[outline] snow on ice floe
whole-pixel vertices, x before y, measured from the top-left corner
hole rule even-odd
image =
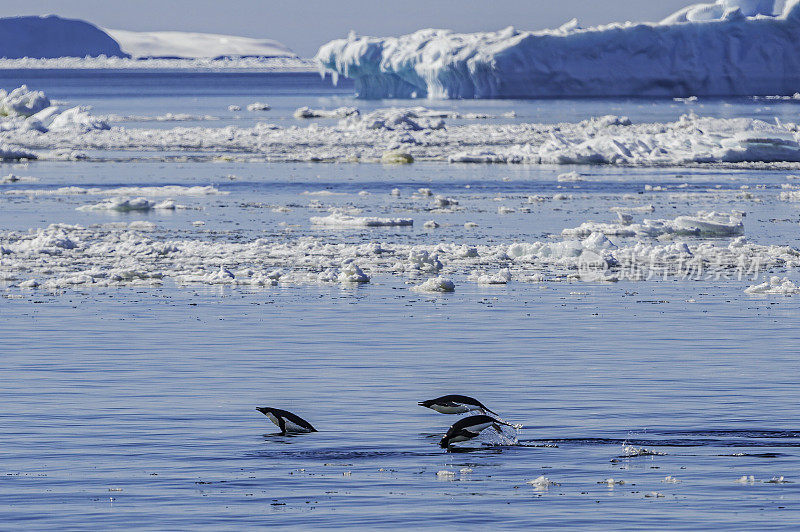
[[[99,203],[81,206],[76,210],[85,211],[104,211],[127,212],[145,212],[153,210],[166,210],[187,209],[182,205],[176,204],[173,200],[169,199],[158,202],[152,201],[142,197],[134,198],[114,197],[116,198],[109,198]]]
[[[136,195],[147,196],[192,196],[227,195],[228,191],[222,191],[213,186],[194,186],[164,185],[162,186],[137,186],[106,188],[100,188],[96,187],[88,188],[73,186],[53,188],[31,189],[17,189],[5,191],[5,194],[12,195],[47,196],[99,195],[126,196],[132,196]]]
[[[403,218],[358,217],[350,216],[338,213],[334,213],[324,217],[311,217],[310,222],[315,225],[344,228],[365,227],[409,226],[413,225],[413,219]]]
[[[622,23],[584,28],[575,19],[554,30],[519,31],[512,27],[494,32],[459,34],[448,30],[424,29],[408,35],[384,38],[351,36],[322,45],[315,58],[322,70],[354,79],[358,96],[366,98],[514,98],[582,96],[656,96],[687,97],[699,95],[792,95],[800,84],[800,42],[795,36],[800,28],[800,0],[719,0],[712,4],[694,4],[657,23]]]
[[[744,291],[749,294],[760,295],[787,295],[800,294],[800,287],[788,279],[777,276],[772,276],[769,281],[756,285],[751,285]]]
[[[344,118],[346,117],[360,114],[359,108],[351,107],[341,107],[331,110],[325,110],[315,109],[305,106],[295,110],[293,116],[298,119],[327,118]]]
[[[733,213],[721,213],[700,211],[694,216],[679,216],[672,220],[646,219],[640,224],[632,224],[628,218],[622,218],[619,223],[605,223],[585,222],[576,228],[569,228],[562,231],[563,236],[584,237],[594,234],[613,235],[627,237],[646,235],[650,237],[660,237],[666,235],[736,236],[744,233],[744,226],[740,215]]]
[[[423,283],[412,288],[412,290],[419,292],[427,292],[434,293],[438,292],[442,293],[453,292],[455,291],[455,285],[451,280],[441,277],[436,277],[427,280]]]
[[[269,39],[259,39],[229,35],[172,31],[139,32],[123,30],[105,29],[107,33],[118,42],[122,51],[136,58],[180,58],[184,59],[234,57],[296,57],[296,54],[280,42]],[[82,56],[91,54],[79,54]]]
[[[160,230],[151,221],[87,226],[56,224],[29,231],[0,231],[0,278],[9,286],[19,286],[34,279],[39,289],[162,283],[195,283],[261,287],[279,284],[364,284],[377,275],[407,279],[413,290],[425,292],[453,291],[455,278],[481,284],[504,284],[510,282],[580,281],[602,282],[623,279],[635,282],[656,276],[680,278],[725,275],[737,272],[752,275],[800,268],[800,251],[792,247],[754,244],[739,236],[728,241],[692,236],[687,240],[664,243],[644,235],[629,243],[596,232],[581,240],[572,238],[474,245],[462,241],[433,244],[402,244],[397,242],[357,238],[351,243],[339,237],[278,235],[241,241],[236,234],[229,239],[222,232],[210,240],[202,228],[179,234]],[[768,293],[792,288],[782,279],[759,291]],[[142,208],[153,208],[156,204],[147,199]]]
[[[5,113],[0,113],[0,143],[6,146],[7,158],[63,158],[63,154],[93,152],[100,159],[103,151],[121,151],[131,153],[131,157],[152,158],[153,154],[166,151],[191,152],[193,157],[223,157],[228,160],[305,161],[411,163],[418,160],[449,161],[453,163],[608,164],[639,166],[653,166],[764,162],[800,162],[800,124],[740,118],[724,119],[700,117],[690,113],[673,122],[633,124],[623,117],[607,116],[575,123],[545,124],[526,123],[506,124],[445,124],[444,112],[422,108],[382,108],[366,114],[351,114],[334,125],[282,126],[260,122],[252,126],[146,128],[110,126],[117,118],[94,116],[88,109],[79,106],[64,110],[45,101],[46,96],[22,87],[5,96]],[[562,174],[562,180],[581,178],[576,174]]]

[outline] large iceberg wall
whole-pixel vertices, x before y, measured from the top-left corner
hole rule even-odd
[[[52,15],[43,17],[31,16],[0,18],[0,57],[14,59],[26,57],[35,58],[79,57],[91,56],[96,57],[102,55],[110,57],[130,57],[122,51],[118,43],[106,33],[90,23],[80,20],[67,19]]]
[[[721,0],[712,4],[697,4],[683,9],[659,23],[629,23],[583,28],[574,20],[557,29],[523,33],[510,28],[498,32],[459,34],[446,30],[428,29],[400,37],[379,38],[351,36],[322,45],[315,59],[323,69],[355,80],[357,94],[362,98],[411,97],[450,98],[507,98],[609,96],[708,96],[792,94],[800,90],[800,0],[757,0]]]

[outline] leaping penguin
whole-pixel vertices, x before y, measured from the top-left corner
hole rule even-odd
[[[440,446],[445,449],[449,448],[454,443],[461,442],[470,440],[476,437],[483,431],[491,426],[499,433],[503,433],[499,425],[511,425],[487,415],[473,415],[461,419],[452,425],[440,442]]]
[[[285,435],[288,433],[308,433],[317,431],[310,423],[296,415],[288,411],[269,407],[257,407],[256,410],[267,416],[271,421],[281,429],[281,435]]]
[[[485,415],[489,413],[500,416],[498,414],[489,409],[479,401],[473,398],[462,395],[450,394],[434,399],[423,401],[418,403],[419,405],[444,414],[460,414],[475,411],[479,411]]]

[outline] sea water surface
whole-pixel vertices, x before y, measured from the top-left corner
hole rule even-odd
[[[185,285],[23,290],[10,281],[0,290],[0,450],[0,519],[10,529],[223,529],[266,526],[292,528],[425,528],[736,529],[796,529],[800,524],[800,436],[797,296],[748,296],[743,289],[764,280],[733,275],[615,282],[518,282],[484,287],[457,273],[455,293],[427,294],[408,290],[421,280],[403,275],[375,275],[367,285],[283,285],[261,288]],[[655,207],[646,217],[669,218],[702,210],[744,211],[745,236],[759,243],[800,247],[798,206],[776,198],[792,171],[707,168],[657,168],[337,164],[46,161],[0,165],[0,173],[36,177],[36,181],[0,185],[0,231],[26,231],[57,223],[86,225],[149,220],[157,226],[155,235],[236,242],[261,237],[392,244],[454,242],[471,245],[540,240],[587,221],[612,221],[610,209],[632,194]],[[295,107],[416,105],[421,102],[360,102],[311,74],[232,76],[222,73],[192,76],[183,93],[175,91],[185,73],[132,73],[0,72],[0,86],[10,89],[24,81],[54,98],[95,107],[96,112],[154,116],[165,112],[219,115],[218,124],[290,119]],[[439,102],[433,107],[517,113],[517,121],[572,121],[612,112],[651,121],[672,119],[689,110],[715,116],[796,116],[796,103],[741,100],[689,103],[667,101]],[[187,210],[120,213],[75,210],[105,196],[8,194],[19,189],[212,184],[227,195],[180,198]],[[419,407],[416,402],[448,393],[472,395],[523,429],[473,441],[464,452],[444,452],[437,442],[456,418]],[[410,216],[414,227],[320,229],[308,221],[330,208],[358,209],[366,216]],[[285,408],[311,421],[319,433],[283,437],[256,406]],[[459,200],[459,210],[435,211],[411,195],[421,187]],[[263,118],[226,109],[258,100],[274,106]],[[572,199],[530,207],[527,196],[568,193]],[[571,170],[583,173],[583,182],[558,182],[557,175]],[[422,227],[433,217],[441,226],[434,231]],[[758,199],[740,195],[745,185]],[[731,238],[708,239],[724,246]],[[514,209],[500,216],[498,205]],[[798,282],[797,272],[781,272]]]

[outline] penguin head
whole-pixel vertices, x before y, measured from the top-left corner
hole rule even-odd
[[[439,444],[441,448],[446,449],[448,448],[450,444],[450,440],[448,436],[444,436],[441,440]]]

